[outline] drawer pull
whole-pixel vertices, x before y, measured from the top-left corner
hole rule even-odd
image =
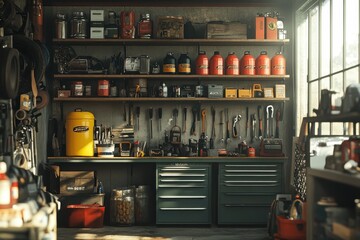
[[[160,188],[202,188],[206,187],[202,185],[180,185],[172,184],[174,185],[168,184],[167,185],[165,184],[157,186]]]
[[[172,167],[170,168],[163,168],[160,170],[165,171],[205,171],[208,169],[201,169],[185,168],[176,168]]]
[[[243,173],[241,172],[248,173],[252,173],[250,172],[259,173],[275,173],[278,171],[276,170],[227,170],[224,172],[229,173]]]
[[[159,196],[160,199],[204,199],[207,197],[205,196]]]
[[[274,187],[279,185],[277,184],[225,184],[225,186],[230,187]]]
[[[264,204],[226,204],[223,206],[228,207],[270,207],[270,205]]]
[[[266,196],[264,195],[269,196],[274,196],[274,193],[268,193],[270,194],[262,193],[233,193],[227,192],[225,193],[224,194],[224,195],[229,196]]]
[[[159,181],[164,182],[205,182],[205,180],[190,180],[192,179],[188,180],[174,180],[162,179]]]
[[[277,181],[225,181],[225,183],[277,183]]]
[[[223,176],[228,177],[275,177],[279,175],[267,174],[256,174],[252,175],[244,174],[226,174]]]
[[[266,164],[268,165],[225,165],[225,167],[277,167],[277,165],[272,165]]]
[[[166,177],[174,177],[178,176],[179,177],[204,177],[207,175],[203,174],[190,174],[174,173],[160,173],[159,176]]]
[[[177,211],[190,211],[188,210],[193,211],[202,211],[207,209],[205,208],[160,208],[160,210],[164,210]]]

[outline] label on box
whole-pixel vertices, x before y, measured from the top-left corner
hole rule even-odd
[[[93,39],[103,39],[104,37],[104,28],[102,27],[91,27],[90,30],[90,38]]]
[[[274,93],[273,88],[263,88],[264,93],[264,97],[267,98],[274,98]]]
[[[226,88],[225,91],[225,98],[237,98],[237,89],[230,88]]]
[[[285,98],[286,96],[286,89],[285,84],[276,84],[275,87],[275,98]]]
[[[92,193],[94,192],[95,180],[95,172],[93,171],[61,171],[60,174],[60,194],[67,194],[88,193]]]
[[[104,10],[90,10],[90,21],[104,21]]]

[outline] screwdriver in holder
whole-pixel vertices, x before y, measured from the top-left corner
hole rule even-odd
[[[140,107],[136,107],[136,111],[137,125],[137,129],[139,132],[139,121],[140,111]]]

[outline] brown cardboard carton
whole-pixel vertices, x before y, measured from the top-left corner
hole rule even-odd
[[[83,193],[93,193],[96,181],[95,180],[95,172],[93,171],[61,171],[60,174],[60,194],[65,194],[69,195]]]

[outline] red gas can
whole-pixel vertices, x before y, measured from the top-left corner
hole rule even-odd
[[[212,75],[223,75],[223,63],[224,61],[221,55],[220,55],[219,51],[215,51],[213,56],[211,57],[210,61],[209,74]]]
[[[225,61],[225,74],[228,75],[239,75],[239,60],[237,56],[236,56],[234,52],[230,52],[227,57]]]
[[[208,62],[208,58],[205,51],[200,51],[198,56],[196,60],[196,74],[201,75],[208,75],[208,68],[209,70]]]
[[[274,75],[285,75],[286,73],[286,61],[285,57],[280,53],[282,52],[278,52],[271,60],[271,74]]]
[[[243,56],[240,61],[240,74],[243,75],[255,75],[255,59],[250,53],[250,51],[245,51]]]
[[[260,55],[257,58],[255,64],[256,75],[270,75],[270,59],[267,55],[267,52],[265,51],[261,51]]]
[[[121,25],[121,38],[127,39],[134,38],[135,36],[135,12],[133,11],[123,11],[120,13]]]

